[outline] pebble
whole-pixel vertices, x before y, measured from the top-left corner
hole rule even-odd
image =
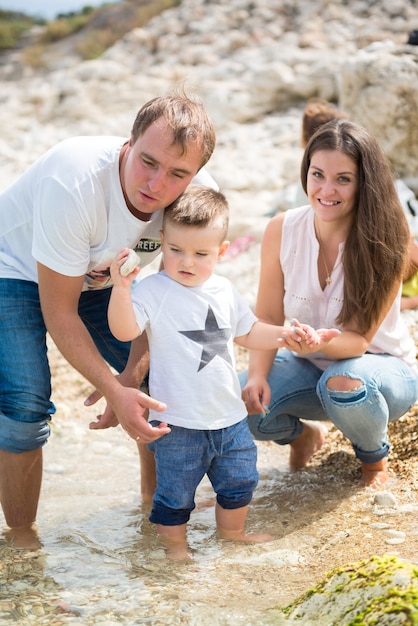
[[[381,506],[394,508],[396,506],[397,502],[396,498],[395,497],[392,493],[388,492],[380,492],[375,494],[374,500],[374,504]]]
[[[385,541],[386,544],[391,545],[396,545],[404,543],[406,540],[406,533],[402,531],[398,531],[394,529],[388,529],[384,531],[387,538]]]

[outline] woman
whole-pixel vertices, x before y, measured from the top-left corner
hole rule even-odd
[[[280,325],[287,319],[297,319],[316,328],[336,327],[342,332],[318,351],[318,346],[309,346],[296,335],[297,321],[282,338],[279,352],[251,351],[248,372],[242,376],[243,396],[249,415],[248,420],[254,438],[290,445],[290,465],[292,469],[304,468],[324,441],[324,433],[318,424],[308,420],[330,420],[350,440],[357,458],[361,461],[363,484],[369,486],[383,484],[388,478],[387,458],[389,447],[387,436],[388,423],[402,416],[418,398],[418,380],[415,345],[400,315],[401,282],[408,251],[409,231],[397,194],[389,163],[376,141],[363,127],[337,118],[320,127],[310,140],[305,150],[301,168],[301,180],[311,204],[276,215],[267,226],[262,243],[260,283],[255,314],[263,321]]]

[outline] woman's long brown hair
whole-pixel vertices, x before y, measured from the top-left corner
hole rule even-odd
[[[333,120],[320,127],[314,134],[306,147],[301,166],[301,179],[304,190],[307,191],[307,176],[313,154],[319,150],[338,150],[348,156],[357,165],[358,175],[358,184],[352,225],[345,244],[343,256],[344,278],[344,301],[337,322],[345,326],[354,321],[361,332],[366,332],[378,321],[396,282],[402,280],[408,256],[408,248],[410,236],[409,228],[397,195],[391,165],[375,138],[362,127],[346,120]]]

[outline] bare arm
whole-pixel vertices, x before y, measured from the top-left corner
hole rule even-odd
[[[128,387],[139,388],[149,370],[149,352],[147,336],[144,332],[138,338],[131,342],[131,346],[128,361],[124,370],[117,377],[119,381],[123,386]],[[90,429],[103,429],[118,426],[119,422],[111,406],[108,404],[102,414],[96,415],[96,420],[90,423]],[[92,406],[103,396],[97,389],[88,396],[84,402],[85,406]]]
[[[122,277],[120,273],[120,269],[128,255],[130,249],[124,248],[118,254],[111,267],[112,278],[115,286],[112,291],[108,312],[110,330],[122,340],[131,341],[131,347],[128,361],[124,370],[118,377],[119,381],[125,386],[139,388],[149,369],[149,353],[148,340],[145,333],[138,334],[140,330],[134,318],[129,292],[133,280],[140,270],[136,267],[132,273]],[[118,420],[109,404],[103,413],[96,416],[96,421],[90,423],[90,429],[102,429],[118,426]],[[96,389],[85,401],[85,406],[90,406],[96,403],[103,395]],[[129,320],[125,319],[128,313]]]
[[[340,335],[339,329],[320,329],[316,332],[311,326],[299,324],[298,322],[290,327],[277,326],[258,321],[254,323],[250,331],[246,334],[235,338],[235,343],[248,349],[261,350],[266,350],[277,349],[283,347],[287,347],[287,337],[291,337],[296,342],[301,345],[305,344],[312,351],[322,351],[324,346],[333,338]]]
[[[293,350],[301,354],[311,354],[319,350],[329,358],[334,360],[352,358],[361,356],[365,353],[372,342],[373,338],[388,312],[394,301],[398,293],[400,286],[400,281],[394,284],[390,295],[386,303],[381,312],[379,319],[367,332],[362,334],[356,327],[354,323],[349,327],[343,328],[341,333],[337,334],[332,340],[321,346],[311,346],[306,342],[296,342],[290,333],[285,339],[283,347]],[[324,329],[318,332],[324,332]]]
[[[283,217],[281,213],[269,221],[262,240],[260,275],[255,313],[260,321],[282,327],[284,326],[284,313],[283,306],[284,286],[279,256],[281,237],[282,223]],[[270,350],[251,350],[249,356],[248,378],[247,383],[243,390],[242,395],[249,413],[265,413],[264,407],[270,404],[270,389],[267,382],[267,378],[279,346]],[[274,297],[272,297],[272,284],[274,288]]]
[[[86,328],[78,314],[78,304],[84,277],[70,277],[59,274],[41,264],[38,264],[39,290],[42,310],[47,328],[58,348],[71,365],[85,377],[106,399],[113,408],[123,428],[135,439],[139,435],[144,442],[151,441],[168,432],[169,428],[153,429],[143,417],[146,407],[164,411],[164,405],[150,398],[136,389],[122,386],[98,352]]]
[[[122,276],[120,272],[120,268],[126,260],[128,249],[122,249],[116,256],[112,262],[110,269],[113,285],[108,308],[108,318],[110,330],[115,337],[121,341],[131,341],[138,337],[142,332],[137,323],[131,299],[131,286],[134,279],[139,272],[138,268],[131,272],[126,276]]]
[[[256,308],[255,312],[258,318],[265,322],[279,326],[283,326],[284,322],[283,300],[284,296],[284,278],[280,263],[280,252],[284,212],[271,219],[264,233],[261,256],[261,270]],[[302,340],[292,332],[285,331],[284,336],[279,342],[279,347],[283,347],[301,354],[310,354],[321,351],[331,359],[341,359],[361,356],[367,350],[378,328],[391,306],[399,288],[399,284],[394,286],[393,292],[382,312],[379,321],[365,334],[361,334],[354,324],[344,329],[326,342],[310,342]],[[249,359],[248,380],[242,394],[250,413],[264,413],[264,406],[270,403],[270,390],[267,379],[276,351],[261,351],[251,350]],[[321,333],[329,333],[329,329],[320,329]],[[275,291],[272,295],[272,285]]]
[[[414,237],[411,237],[410,241],[409,250],[409,263],[407,269],[405,273],[404,280],[408,280],[416,273],[418,266],[418,243]]]

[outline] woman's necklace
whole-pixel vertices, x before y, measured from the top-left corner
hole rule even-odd
[[[319,242],[320,246],[320,252],[322,252],[322,257],[326,272],[326,277],[325,282],[328,287],[331,283],[331,273],[329,272],[328,265],[326,259],[324,248],[321,237],[320,232],[319,225],[316,221],[316,228]]]

